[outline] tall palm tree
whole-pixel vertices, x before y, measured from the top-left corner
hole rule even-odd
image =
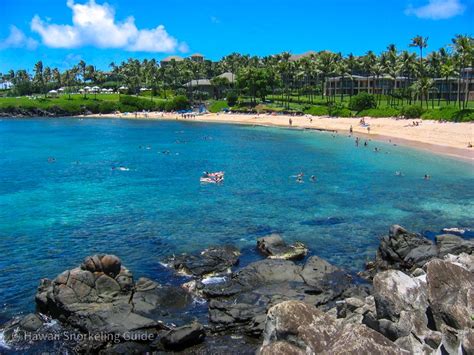
[[[468,64],[472,64],[474,56],[474,38],[470,36],[464,35],[456,35],[452,42],[452,48],[454,49],[455,55],[457,59],[459,72],[458,73],[457,102],[458,101],[459,108],[461,108],[461,94],[460,96],[461,88],[462,76]],[[470,76],[468,79],[466,76],[465,83],[464,94],[464,98],[462,101],[462,107],[465,108],[468,100],[469,92],[469,88]]]
[[[415,47],[419,49],[420,53],[420,76],[424,76],[423,61],[423,50],[428,47],[428,37],[423,37],[419,35],[417,35],[417,36],[413,38],[411,43],[408,45],[411,47]]]

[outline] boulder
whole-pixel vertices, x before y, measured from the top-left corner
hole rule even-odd
[[[341,354],[381,353],[388,354],[399,354],[403,351],[395,344],[380,334],[362,324],[354,324],[338,327],[337,323],[332,318],[313,306],[299,301],[286,301],[278,304],[269,309],[265,325],[264,340],[260,352],[266,354],[279,349],[288,349],[290,354]]]
[[[462,253],[458,255],[456,255],[448,254],[444,256],[444,260],[464,268],[465,269],[472,273],[474,272],[474,254],[470,254]]]
[[[468,328],[472,328],[474,324],[472,317],[474,313],[474,274],[462,267],[452,263],[438,259],[429,262],[426,266],[426,274],[428,297],[430,307],[437,329],[441,329],[443,324],[458,330]]]
[[[167,325],[182,324],[190,319],[182,314],[187,314],[193,303],[192,296],[181,287],[162,285],[143,277],[134,284],[132,273],[121,265],[120,259],[113,255],[95,255],[86,258],[80,267],[65,271],[59,275],[54,280],[42,279],[36,297],[37,309],[42,313],[58,319],[65,325],[84,333],[96,333],[115,334],[115,339],[119,339],[123,345],[111,344],[106,337],[103,342],[94,343],[88,342],[78,346],[85,352],[101,349],[116,350],[133,348],[135,343],[126,338],[132,334],[147,335],[146,339],[153,340],[160,332],[172,328]]]
[[[199,278],[203,278],[207,276],[212,276],[222,274],[229,274],[231,271],[231,267],[236,265],[238,263],[240,255],[240,251],[236,248],[232,246],[224,246],[222,247],[211,247],[206,249],[199,253],[193,254],[182,254],[168,258],[165,262],[168,266],[178,271],[179,273]]]
[[[263,330],[267,310],[272,306],[280,302],[290,300],[299,300],[316,305],[324,305],[340,296],[349,285],[347,276],[341,271],[319,258],[311,258],[303,268],[290,261],[275,259],[267,259],[253,263],[245,267],[227,281],[222,283],[202,286],[201,291],[204,296],[210,299],[209,306],[209,318],[215,331],[227,331],[231,329],[239,329],[252,336],[259,336]]]
[[[201,324],[197,323],[194,323],[187,325],[173,329],[165,333],[161,338],[161,342],[166,350],[181,350],[197,344],[203,341],[205,337],[205,333],[204,328]]]
[[[448,254],[452,254],[457,255],[463,253],[469,254],[473,254],[474,250],[474,240],[466,240],[459,236],[451,234],[443,234],[435,237],[436,243],[439,249],[439,257],[443,257]]]
[[[259,251],[270,258],[275,259],[294,260],[303,259],[309,251],[302,242],[296,242],[292,245],[287,245],[283,238],[278,234],[272,234],[267,236],[263,237],[257,239],[257,247]]]
[[[435,243],[428,239],[416,233],[412,233],[400,226],[395,225],[391,227],[388,235],[381,238],[380,244],[376,254],[375,260],[371,261],[366,264],[366,271],[360,273],[361,276],[370,279],[374,277],[377,272],[392,269],[407,271],[412,272],[418,268],[423,267],[426,263],[435,258],[441,258],[449,254],[458,255],[462,253],[471,255],[474,251],[474,240],[467,240],[452,234],[445,234],[436,236]]]

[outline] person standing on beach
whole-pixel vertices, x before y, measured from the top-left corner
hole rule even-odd
[[[368,134],[370,134],[370,126],[367,127]]]
[[[353,133],[353,128],[351,124],[350,127],[349,131],[352,136]]]
[[[293,121],[292,120],[290,117],[289,122],[289,126],[292,126]]]

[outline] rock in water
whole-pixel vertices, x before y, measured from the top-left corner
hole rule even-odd
[[[150,343],[162,331],[171,328],[163,323],[184,324],[187,317],[183,316],[192,304],[192,297],[181,288],[172,286],[163,286],[151,280],[142,278],[135,284],[131,272],[121,265],[120,259],[113,255],[95,255],[86,258],[80,267],[63,272],[53,280],[43,279],[40,284],[36,297],[36,303],[39,311],[58,319],[66,325],[85,333],[94,334],[102,333],[115,335],[112,339],[118,338],[122,344],[116,351],[121,348],[130,350],[134,346],[133,342],[127,342],[126,338],[132,334],[142,334]],[[85,351],[94,351],[100,348],[106,348],[113,352],[111,345],[114,349],[119,345],[110,343],[110,337],[96,343],[92,350],[90,342],[82,344]]]
[[[205,334],[204,328],[201,324],[197,323],[192,323],[192,324],[173,329],[164,334],[161,339],[161,343],[164,345],[165,349],[172,350],[181,350],[194,345],[198,344],[204,340]]]
[[[438,257],[443,257],[448,254],[458,255],[462,253],[471,254],[474,252],[474,241],[470,240],[466,240],[458,236],[447,234],[440,235],[436,237],[436,243],[416,233],[411,233],[402,227],[397,225],[391,227],[388,235],[381,238],[380,246],[377,251],[375,261],[367,263],[366,267],[367,271],[359,274],[364,277],[371,278],[378,272],[390,269],[394,269],[408,271],[413,271],[417,268],[423,267],[428,261]]]
[[[435,237],[435,239],[439,249],[439,257],[443,257],[448,254],[457,255],[463,253],[472,254],[474,251],[474,240],[466,240],[456,235],[448,234],[443,234]]]
[[[263,345],[260,350],[264,354],[270,354],[278,349],[288,349],[290,354],[317,354],[321,353],[330,354],[373,354],[377,353],[384,354],[399,354],[404,352],[398,346],[380,334],[360,324],[352,324],[339,328],[333,319],[314,306],[298,301],[286,301],[273,306],[268,312],[265,328]]]
[[[199,253],[193,254],[184,254],[171,257],[166,260],[165,263],[179,272],[191,276],[201,278],[223,274],[227,274],[231,272],[230,268],[238,263],[240,255],[240,251],[236,248],[232,246],[224,246],[222,247],[211,247],[206,249]]]
[[[304,258],[308,252],[308,250],[302,242],[296,242],[292,245],[287,245],[279,234],[273,234],[257,239],[257,247],[259,251],[270,258],[277,259],[292,260],[296,260]]]
[[[252,263],[235,274],[231,279],[224,283],[204,286],[202,292],[206,297],[211,299],[209,305],[209,319],[214,325],[214,329],[218,331],[227,331],[231,329],[240,329],[251,336],[258,336],[263,330],[266,312],[272,305],[288,300],[302,300],[315,305],[323,305],[337,298],[349,287],[348,278],[342,271],[325,262],[321,259],[310,258],[304,268],[286,260],[268,259]],[[315,272],[315,260],[320,261],[320,265],[325,265]]]

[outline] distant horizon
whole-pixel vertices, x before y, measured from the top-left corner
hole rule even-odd
[[[379,54],[390,44],[394,44],[401,50],[417,51],[407,46],[415,35],[429,37],[427,53],[447,46],[456,34],[472,35],[473,0],[404,0],[388,3],[371,0],[358,1],[338,0],[328,3],[317,1],[302,0],[293,4],[263,1],[254,4],[249,0],[241,0],[238,5],[207,0],[186,4],[186,13],[180,4],[170,3],[149,5],[145,2],[132,3],[121,0],[104,1],[100,0],[50,0],[47,7],[30,0],[3,0],[0,19],[4,25],[0,30],[0,72],[23,69],[31,70],[35,62],[41,60],[45,65],[63,70],[82,60],[104,71],[112,61],[118,63],[131,58],[160,60],[170,55],[179,55],[185,57],[197,52],[214,61],[234,52],[246,55],[263,57],[288,51],[293,54],[301,54],[312,50],[317,52],[325,50],[360,56],[370,50]]]

